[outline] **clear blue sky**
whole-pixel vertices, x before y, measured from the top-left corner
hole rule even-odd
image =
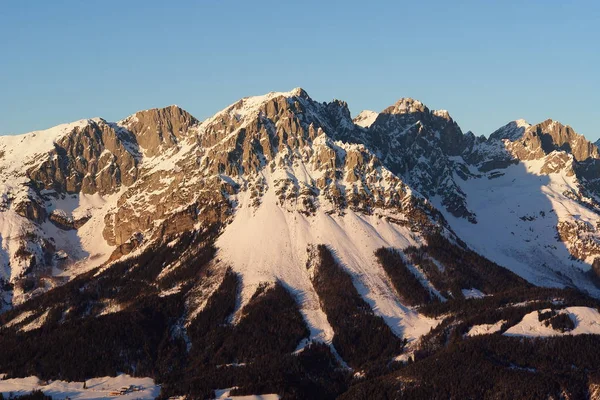
[[[524,118],[533,124],[549,117],[570,125],[592,140],[600,137],[600,1],[588,0],[570,2],[549,0],[493,1],[268,1],[160,1],[40,1],[4,1],[0,8],[0,133],[22,133],[96,115],[114,121],[141,109],[177,104],[202,120],[244,96],[304,87],[315,100],[326,101],[336,98],[347,100],[354,115],[364,109],[381,110],[402,97],[415,97],[434,109],[447,109],[464,130],[486,135],[510,120]]]

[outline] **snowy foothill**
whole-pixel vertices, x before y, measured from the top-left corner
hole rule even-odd
[[[215,390],[216,400],[279,400],[280,396],[276,394],[247,395],[243,395],[231,396],[230,393],[234,388],[229,388],[227,389],[223,389]]]
[[[555,330],[550,326],[546,326],[544,321],[539,321],[537,310],[526,315],[518,324],[513,326],[506,331],[503,335],[510,336],[541,337],[588,334],[600,334],[600,314],[597,309],[586,307],[568,307],[557,312],[569,315],[574,324],[574,329],[564,332]],[[543,312],[551,311],[548,309],[539,311]]]
[[[483,324],[472,326],[468,332],[467,331],[467,336],[475,336],[495,333],[501,330],[503,324],[508,321],[502,320],[492,324]]]
[[[0,380],[0,393],[7,397],[11,394],[18,396],[28,394],[36,390],[41,390],[43,393],[56,399],[62,399],[67,398],[74,399],[112,399],[121,396],[120,391],[127,392],[122,395],[126,398],[141,399],[156,399],[160,393],[160,386],[155,384],[153,379],[149,378],[139,378],[123,374],[115,377],[108,377],[92,378],[85,381],[85,388],[83,382],[49,381],[43,381],[34,376],[23,378],[19,378]]]

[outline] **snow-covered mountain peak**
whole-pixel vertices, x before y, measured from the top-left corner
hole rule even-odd
[[[360,127],[366,128],[370,127],[376,119],[379,114],[377,112],[369,110],[362,110],[353,120],[353,122],[357,125],[362,126]]]
[[[512,121],[500,128],[495,131],[490,135],[490,139],[496,139],[500,140],[505,139],[513,141],[518,139],[522,137],[524,133],[531,125],[523,119],[517,119],[519,120]]]
[[[298,97],[309,98],[309,96],[307,92],[302,88],[301,87],[297,87],[291,90],[292,91],[287,92],[288,96],[289,97],[294,96]]]
[[[329,103],[320,103],[313,100],[302,90],[294,90],[290,92],[274,92],[259,96],[244,98],[228,107],[202,123],[199,128],[199,145],[205,154],[203,161],[213,165],[212,173],[218,171],[218,167],[212,162],[217,159],[225,161],[226,153],[230,153],[237,147],[235,160],[240,151],[243,151],[244,164],[252,160],[250,170],[255,171],[260,164],[273,159],[274,155],[283,151],[294,153],[306,145],[322,131],[331,136],[338,131],[351,131],[359,128],[352,121],[347,105],[344,101],[335,100]],[[239,170],[244,174],[248,172],[249,165]]]
[[[245,97],[232,104],[203,122],[208,123],[225,116],[235,116],[239,121],[249,117],[253,117],[257,114],[261,107],[277,98],[283,98],[292,100],[300,98],[309,100],[311,96],[303,89],[299,87],[286,92],[272,92],[262,95],[251,96]]]

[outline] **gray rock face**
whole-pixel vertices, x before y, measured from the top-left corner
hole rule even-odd
[[[146,155],[150,157],[156,156],[163,150],[175,147],[182,139],[186,137],[190,129],[199,123],[196,119],[183,109],[173,105],[165,108],[140,111],[123,121],[122,125],[134,135],[137,142]]]
[[[28,196],[21,201],[14,204],[13,209],[17,214],[34,222],[39,223],[44,222],[48,215],[47,211],[44,204],[33,190],[27,190],[30,192]]]
[[[470,132],[464,134],[446,111],[432,111],[419,101],[405,98],[382,111],[368,127],[334,132],[334,138],[344,141],[363,143],[380,158],[381,163],[427,197],[431,198],[438,197],[445,208],[455,216],[467,219],[475,224],[477,217],[469,208],[469,201],[457,180],[467,180],[495,170],[501,170],[524,160],[538,160],[547,157],[541,171],[545,174],[555,173],[565,169],[569,176],[579,171],[578,179],[586,176],[585,183],[590,191],[596,168],[591,160],[599,158],[598,148],[568,126],[549,120],[533,126],[522,120],[514,121],[492,133],[489,138],[477,137]]]
[[[115,192],[122,184],[131,185],[137,178],[137,170],[138,158],[136,139],[132,134],[102,120],[96,122],[92,121],[85,127],[76,129],[58,140],[46,161],[26,172],[37,189],[55,190],[62,193],[107,194]]]
[[[469,172],[460,166],[456,159],[472,149],[478,139],[472,134],[464,135],[459,127],[446,111],[431,111],[419,101],[405,98],[382,111],[367,129],[357,129],[336,132],[335,138],[340,140],[363,143],[381,159],[382,164],[388,168],[395,174],[403,177],[406,182],[427,197],[440,196],[444,206],[455,216],[467,218],[472,222],[476,221],[474,214],[468,208],[465,195],[455,181],[455,172],[466,178]]]

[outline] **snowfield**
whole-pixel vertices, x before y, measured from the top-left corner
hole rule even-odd
[[[364,110],[358,114],[354,119],[353,122],[357,125],[362,126],[360,127],[366,128],[370,127],[375,121],[379,115],[377,112],[369,110]]]
[[[568,176],[565,170],[547,175],[540,173],[546,159],[531,161],[524,161],[501,170],[494,170],[502,175],[491,178],[490,174],[465,181],[456,176],[456,181],[467,196],[468,207],[476,213],[477,223],[473,224],[462,218],[455,217],[442,206],[439,197],[432,201],[443,214],[458,236],[462,239],[475,251],[498,264],[507,268],[536,285],[550,287],[563,287],[569,285],[574,285],[596,297],[600,297],[600,290],[594,286],[585,273],[590,270],[591,260],[584,262],[572,259],[571,254],[565,244],[557,239],[557,225],[559,221],[582,221],[596,226],[598,215],[565,195],[567,191],[578,190],[575,176]]]
[[[525,315],[521,322],[507,330],[503,335],[512,336],[539,337],[572,335],[589,334],[600,334],[600,313],[595,309],[587,307],[568,307],[558,313],[567,313],[576,326],[573,330],[565,332],[556,331],[550,326],[546,327],[543,321],[539,321],[537,311]],[[549,311],[549,309],[540,311]]]
[[[103,237],[104,217],[110,210],[116,208],[118,200],[128,188],[124,187],[119,191],[105,197],[98,194],[90,195],[82,194],[66,196],[62,199],[55,199],[50,202],[49,211],[60,212],[75,219],[87,216],[91,218],[77,230],[64,231],[50,222],[45,222],[42,226],[47,235],[54,239],[58,250],[64,250],[73,262],[66,270],[60,271],[55,275],[72,277],[95,268],[106,261],[114,249],[114,246],[110,246]]]
[[[486,296],[484,293],[479,290],[474,288],[469,288],[471,289],[463,289],[461,290],[464,297],[467,299],[482,298]]]
[[[110,393],[131,385],[139,386],[141,390],[124,395],[125,398],[144,399],[155,399],[160,393],[160,386],[155,384],[152,378],[138,378],[123,374],[116,377],[105,377],[88,379],[86,382],[86,389],[83,389],[83,382],[72,382],[58,381],[44,382],[34,376],[25,378],[18,378],[14,379],[0,380],[0,392],[7,398],[10,393],[19,396],[27,394],[34,390],[40,390],[56,399],[63,399],[67,397],[74,399],[113,399],[120,396],[111,396]]]
[[[233,388],[227,389],[215,390],[216,400],[279,400],[279,395],[275,394],[250,395],[238,396],[231,396],[230,393]]]
[[[371,306],[375,313],[383,318],[395,333],[412,341],[426,333],[440,322],[423,316],[399,302],[384,271],[378,263],[374,254],[375,250],[381,247],[392,247],[400,249],[419,244],[421,239],[407,228],[396,225],[376,216],[360,215],[348,209],[344,216],[329,215],[320,206],[314,216],[306,216],[297,212],[291,212],[279,205],[274,186],[274,177],[266,176],[269,186],[258,209],[252,206],[249,192],[240,193],[239,204],[233,220],[216,242],[219,249],[218,257],[240,274],[243,287],[240,308],[247,303],[261,282],[271,282],[279,280],[296,296],[303,315],[311,331],[311,339],[330,343],[333,337],[333,331],[320,307],[318,297],[312,285],[307,267],[308,256],[307,249],[309,245],[325,244],[330,247],[345,269],[352,275],[358,291]]]

